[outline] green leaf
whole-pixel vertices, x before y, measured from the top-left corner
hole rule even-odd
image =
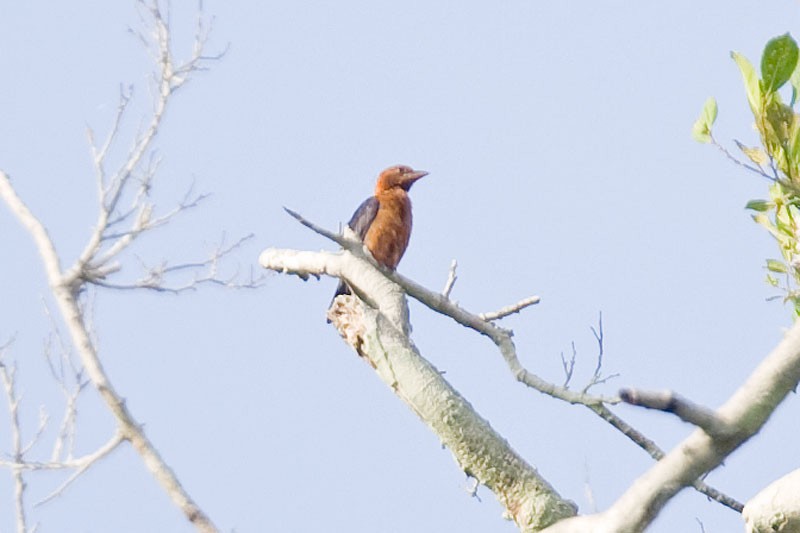
[[[759,80],[755,70],[751,63],[742,55],[732,50],[731,56],[737,64],[742,75],[749,104],[753,113],[756,117],[760,114],[761,102],[761,90]]]
[[[709,143],[711,140],[711,130],[717,116],[717,104],[715,98],[711,97],[706,100],[706,101],[701,111],[700,115],[693,125],[692,130],[692,136],[695,141],[702,143]]]
[[[761,75],[763,82],[763,87],[765,92],[774,92],[782,86],[789,80],[797,65],[798,61],[798,47],[796,41],[787,33],[769,41],[765,47],[761,60]]]
[[[774,203],[770,201],[766,200],[751,200],[746,204],[745,208],[759,212],[765,212],[769,210],[774,207]]]
[[[781,261],[772,259],[767,259],[767,269],[772,272],[779,273],[787,273],[788,269],[786,265]]]

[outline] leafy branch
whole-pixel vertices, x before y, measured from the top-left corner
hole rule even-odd
[[[718,112],[716,100],[709,97],[692,129],[692,136],[697,142],[713,144],[736,164],[771,181],[768,189],[769,199],[755,199],[748,202],[746,208],[752,211],[753,220],[766,229],[777,241],[780,258],[766,259],[767,282],[782,292],[784,301],[792,303],[796,317],[800,315],[800,221],[800,117],[796,110],[800,88],[799,51],[796,41],[788,33],[772,39],[767,43],[762,54],[759,74],[751,63],[741,54],[732,51],[731,56],[741,72],[749,106],[753,114],[760,141],[760,147],[749,147],[737,140],[733,141],[750,163],[734,156],[713,137],[713,127]],[[788,84],[791,88],[789,103],[784,103],[780,90]]]

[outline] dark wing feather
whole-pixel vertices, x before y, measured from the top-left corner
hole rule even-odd
[[[359,237],[363,241],[369,228],[376,216],[380,205],[379,201],[374,195],[363,202],[357,209],[347,224]]]
[[[356,210],[347,225],[359,236],[359,238],[363,241],[369,228],[376,216],[380,205],[379,200],[373,196],[364,201]],[[350,294],[350,289],[344,281],[340,280],[339,284],[335,293],[333,299],[344,294]]]

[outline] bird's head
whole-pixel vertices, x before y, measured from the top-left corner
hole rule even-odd
[[[397,165],[388,168],[381,172],[378,179],[376,187],[376,194],[394,188],[399,188],[408,191],[417,180],[427,175],[428,172],[415,170],[408,166],[402,165]]]

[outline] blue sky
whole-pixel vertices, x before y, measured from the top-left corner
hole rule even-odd
[[[560,354],[578,348],[577,385],[590,377],[596,351],[590,328],[603,312],[607,371],[622,374],[602,391],[612,394],[620,385],[671,390],[712,406],[722,403],[777,341],[791,317],[764,282],[764,259],[776,255],[772,242],[742,208],[749,199],[766,196],[766,183],[732,165],[712,148],[692,142],[689,129],[707,96],[719,99],[718,139],[756,143],[741,81],[728,52],[737,49],[756,63],[765,41],[798,25],[796,2],[746,2],[610,3],[542,2],[235,2],[205,1],[205,10],[216,18],[209,51],[230,48],[225,58],[182,89],[169,110],[157,146],[163,162],[154,194],[159,208],[174,206],[190,183],[212,195],[206,204],[139,242],[119,280],[135,278],[137,261],[201,259],[222,236],[257,235],[228,265],[248,271],[264,247],[333,248],[283,213],[284,205],[329,228],[336,228],[370,192],[378,171],[394,163],[408,164],[431,173],[412,190],[416,228],[399,271],[431,288],[442,288],[452,258],[460,263],[453,297],[473,312],[490,311],[534,293],[543,297],[540,305],[503,322],[512,329],[524,365],[547,379],[562,381]],[[470,498],[467,482],[445,449],[342,342],[323,317],[335,284],[269,275],[263,289],[240,293],[212,288],[181,296],[100,291],[94,299],[99,344],[107,371],[189,491],[224,531],[514,531],[487,489]],[[88,125],[101,137],[111,125],[120,85],[134,84],[134,104],[124,126],[129,139],[148,104],[147,74],[153,69],[139,42],[126,31],[139,20],[133,2],[23,3],[6,5],[0,26],[5,53],[0,56],[0,167],[10,173],[20,194],[47,226],[67,265],[83,247],[96,216],[95,185],[85,133]],[[651,464],[650,458],[585,409],[563,405],[517,385],[491,343],[412,302],[413,339],[421,351],[558,490],[588,513],[587,485],[602,510]],[[87,473],[62,497],[31,512],[44,531],[192,531],[130,449],[122,449]],[[14,334],[27,435],[34,432],[40,404],[59,417],[59,392],[48,380],[41,352],[49,327],[46,282],[32,242],[4,207],[0,212],[0,237],[8,253],[0,274],[0,342]],[[790,457],[799,444],[791,397],[766,428],[706,481],[743,502],[772,480],[797,467]],[[651,531],[710,531],[738,530],[739,516],[687,490],[667,506]],[[664,415],[620,406],[617,412],[668,450],[692,429]],[[86,453],[109,438],[113,423],[90,392],[81,403],[78,452]],[[189,53],[193,3],[173,2],[176,50]],[[51,491],[61,478],[55,474],[30,476],[31,499]],[[0,531],[12,528],[12,515],[0,511]],[[11,484],[1,482],[0,501],[10,501]]]

